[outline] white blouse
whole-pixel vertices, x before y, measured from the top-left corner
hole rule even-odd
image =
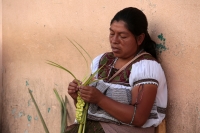
[[[158,62],[151,60],[142,60],[138,62],[137,62],[132,65],[131,73],[129,79],[129,83],[131,87],[129,87],[121,85],[109,83],[105,83],[114,86],[119,88],[119,87],[127,89],[131,89],[130,90],[134,88],[134,86],[137,86],[141,84],[154,84],[158,86],[156,97],[154,104],[151,111],[152,117],[150,117],[142,127],[144,128],[153,126],[155,127],[159,125],[165,117],[165,115],[167,104],[167,87],[165,75],[163,70],[161,66]],[[93,73],[97,70],[99,66],[99,62],[103,54],[101,54],[94,59],[91,66],[92,72]]]

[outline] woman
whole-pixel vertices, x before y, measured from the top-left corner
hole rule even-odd
[[[155,42],[151,40],[147,30],[148,25],[146,17],[143,12],[136,8],[130,7],[118,12],[111,21],[110,26],[110,33],[109,38],[112,51],[99,55],[93,61],[92,70],[93,74],[98,68],[103,67],[98,73],[95,78],[99,79],[104,78],[101,80],[88,86],[79,86],[75,80],[70,83],[68,89],[69,94],[76,102],[77,92],[79,89],[81,98],[86,102],[90,103],[87,120],[88,118],[86,132],[126,133],[133,132],[141,133],[142,132],[149,133],[154,132],[154,127],[158,126],[165,117],[165,111],[167,104],[167,86],[164,72],[161,66],[157,61],[155,46]],[[75,126],[70,132],[76,132],[77,128]]]

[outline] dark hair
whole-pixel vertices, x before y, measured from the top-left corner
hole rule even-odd
[[[157,59],[156,48],[156,44],[151,38],[147,30],[148,24],[147,19],[144,13],[140,10],[136,8],[132,7],[127,7],[129,8],[125,8],[117,13],[111,21],[110,25],[115,21],[120,21],[120,20],[125,22],[126,24],[127,29],[135,36],[138,36],[142,34],[143,32],[145,35],[145,36],[144,40],[140,46],[138,50],[143,49],[147,52],[151,54],[153,57]]]

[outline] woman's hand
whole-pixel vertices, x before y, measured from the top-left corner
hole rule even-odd
[[[79,88],[80,92],[80,95],[82,99],[86,102],[96,104],[97,104],[97,106],[100,101],[104,96],[97,88],[89,86],[80,86],[80,90]]]
[[[68,94],[76,101],[78,94],[77,93],[79,89],[78,85],[78,81],[80,85],[82,83],[78,80],[74,79],[73,81],[69,83],[68,90]]]

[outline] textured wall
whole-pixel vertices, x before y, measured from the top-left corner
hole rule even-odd
[[[0,12],[1,10],[0,15],[0,133],[2,129],[2,108],[3,110],[2,103],[2,95],[3,97],[2,93],[3,89],[2,88],[3,84],[2,86],[2,1],[0,1]]]
[[[70,44],[66,37],[75,40],[83,46],[90,54],[93,57],[110,50],[108,39],[110,21],[116,12],[125,7],[134,6],[144,11],[149,21],[149,32],[153,39],[157,42],[158,50],[160,50],[160,57],[162,66],[165,71],[168,83],[169,97],[169,101],[167,115],[167,133],[198,133],[200,130],[200,89],[200,72],[198,69],[200,66],[199,57],[200,59],[200,32],[199,28],[200,24],[200,1],[194,0],[187,1],[185,0],[178,0],[174,1],[170,0],[163,1],[159,0],[129,0],[125,1],[119,0],[100,0],[102,1],[92,0],[83,1],[77,0],[16,0],[7,0],[2,2],[3,44],[3,89],[0,90],[3,94],[3,109],[1,115],[3,120],[2,133],[43,133],[44,131],[35,108],[28,92],[28,88],[32,90],[36,100],[40,108],[49,129],[53,133],[59,132],[60,126],[60,106],[53,92],[55,87],[64,98],[66,94],[69,100],[68,109],[71,116],[68,116],[69,124],[73,122],[74,118],[74,107],[70,97],[67,95],[67,89],[68,83],[73,79],[70,75],[63,71],[45,64],[45,60],[51,60],[63,65],[70,70],[80,79],[85,75],[86,66],[84,64],[84,60],[74,47]]]

